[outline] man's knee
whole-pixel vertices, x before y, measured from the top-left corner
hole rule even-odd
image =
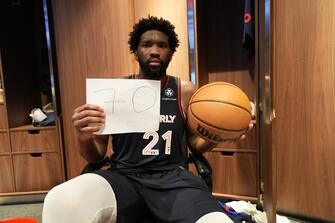
[[[44,204],[43,205],[44,207],[49,206],[54,206],[54,205],[59,207],[64,205],[61,203],[64,203],[65,204],[67,199],[64,199],[64,194],[66,194],[66,191],[64,191],[62,185],[58,185],[50,190],[47,194],[44,200]]]
[[[95,174],[84,174],[57,186],[50,190],[45,199],[43,209],[43,222],[48,223],[61,222],[65,223],[72,222],[90,223],[97,222],[116,222],[116,201],[114,193],[108,182],[100,176]]]
[[[57,186],[50,190],[44,200],[43,211],[42,216],[43,214],[43,222],[52,223],[56,222],[60,218],[62,218],[69,215],[68,213],[73,213],[75,214],[73,209],[77,206],[77,208],[81,206],[74,203],[80,202],[78,200],[73,198],[69,193],[69,190],[66,189],[66,183]]]
[[[233,222],[227,215],[222,212],[212,212],[203,216],[195,222],[198,223],[211,223],[216,222],[229,223],[233,223]]]

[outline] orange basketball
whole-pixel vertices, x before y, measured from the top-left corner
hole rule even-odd
[[[203,86],[196,91],[190,100],[188,108],[188,125],[201,137],[212,142],[217,143],[238,138],[247,130],[251,119],[252,118],[251,107],[248,97],[240,88],[232,84],[224,82],[214,82]]]

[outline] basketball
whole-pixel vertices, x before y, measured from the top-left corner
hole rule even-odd
[[[250,101],[246,94],[238,87],[232,84],[224,82],[213,82],[199,88],[193,95],[190,100],[187,113],[189,127],[197,134],[201,137],[209,141],[216,143],[233,140],[240,137],[248,129],[252,116]]]

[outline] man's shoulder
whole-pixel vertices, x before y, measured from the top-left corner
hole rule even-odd
[[[183,108],[184,110],[186,109],[191,97],[192,97],[195,92],[197,88],[192,82],[188,81],[181,81],[181,93],[182,103],[184,104]]]
[[[181,82],[181,90],[186,93],[191,93],[193,94],[196,90],[197,89],[196,85],[194,85],[191,81],[187,81],[183,80]]]
[[[181,81],[180,82],[181,92],[183,94],[193,94],[196,90],[197,88],[195,84],[188,80],[182,80],[178,77],[177,76],[167,75],[171,80],[171,78],[173,79],[177,82]]]

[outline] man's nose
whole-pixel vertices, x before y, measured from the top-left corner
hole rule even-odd
[[[159,57],[160,53],[160,50],[158,46],[154,45],[153,45],[150,50],[150,55],[155,57]]]

